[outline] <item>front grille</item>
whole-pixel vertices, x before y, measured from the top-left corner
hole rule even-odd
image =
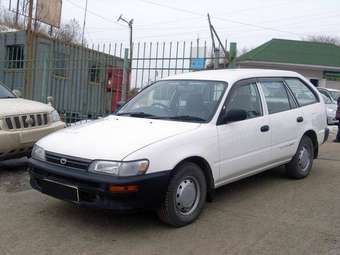
[[[91,164],[91,160],[73,157],[68,156],[54,153],[50,152],[46,152],[46,161],[52,163],[62,166],[67,167],[69,167],[82,170],[88,170],[89,165]]]
[[[39,113],[37,114],[22,115],[14,116],[10,116],[5,118],[5,123],[7,127],[8,130],[13,130],[24,129],[28,128],[35,127],[45,126],[49,124],[48,118],[48,114],[46,113]]]

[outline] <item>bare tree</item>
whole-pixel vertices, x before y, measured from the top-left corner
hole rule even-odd
[[[62,24],[60,28],[56,30],[52,37],[58,40],[62,41],[66,43],[73,43],[77,44],[81,42],[81,28],[79,24],[76,19],[72,18],[68,23],[64,24]]]
[[[15,14],[1,7],[0,8],[0,31],[4,31],[4,32],[9,30],[12,29],[22,30],[25,29],[25,25],[23,20],[21,19],[18,20],[18,23],[16,23],[15,16]]]
[[[307,37],[303,39],[307,41],[317,42],[328,43],[333,44],[339,46],[340,46],[340,38],[335,36],[323,35],[312,35]]]

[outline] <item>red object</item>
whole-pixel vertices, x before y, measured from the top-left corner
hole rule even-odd
[[[123,75],[123,70],[118,68],[113,68],[112,66],[108,66],[107,69],[107,79],[106,86],[107,92],[111,92],[112,93],[111,110],[113,112],[115,111],[117,103],[120,101],[122,85]]]

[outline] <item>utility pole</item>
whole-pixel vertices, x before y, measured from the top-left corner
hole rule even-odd
[[[88,0],[86,0],[85,10],[84,17],[83,26],[82,33],[82,37],[81,44],[83,47],[84,43],[84,37],[86,22],[87,12],[88,4]]]
[[[216,48],[214,37],[214,35],[215,35],[218,41],[219,45],[222,49],[224,53],[225,61],[226,63],[228,58],[228,53],[226,49],[220,39],[213,25],[212,25],[209,13],[207,15],[208,19],[210,32],[212,41],[213,52],[214,62],[214,67],[217,68],[219,64],[219,48]],[[218,58],[217,56],[218,54]]]
[[[129,64],[130,76],[131,76],[131,75],[132,71],[132,67],[133,51],[133,22],[134,20],[132,19],[129,21],[123,18],[123,15],[120,15],[117,21],[118,23],[121,20],[129,25],[130,34],[129,38],[130,44],[129,48],[130,48],[129,53],[130,57],[129,55],[130,60]],[[128,92],[130,89],[131,78],[130,78],[128,83],[127,90]]]
[[[32,29],[33,9],[33,0],[28,0],[28,6],[29,4],[28,11],[28,19],[26,35],[26,43],[27,53],[26,57],[25,78],[25,84],[24,93],[26,98],[32,99],[33,97],[32,77],[33,65],[33,33]]]

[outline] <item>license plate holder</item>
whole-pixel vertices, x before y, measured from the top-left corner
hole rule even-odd
[[[64,200],[65,200],[78,203],[79,201],[79,191],[78,187],[71,185],[52,180],[48,179],[45,179],[41,181],[40,186],[41,184],[42,193]]]

